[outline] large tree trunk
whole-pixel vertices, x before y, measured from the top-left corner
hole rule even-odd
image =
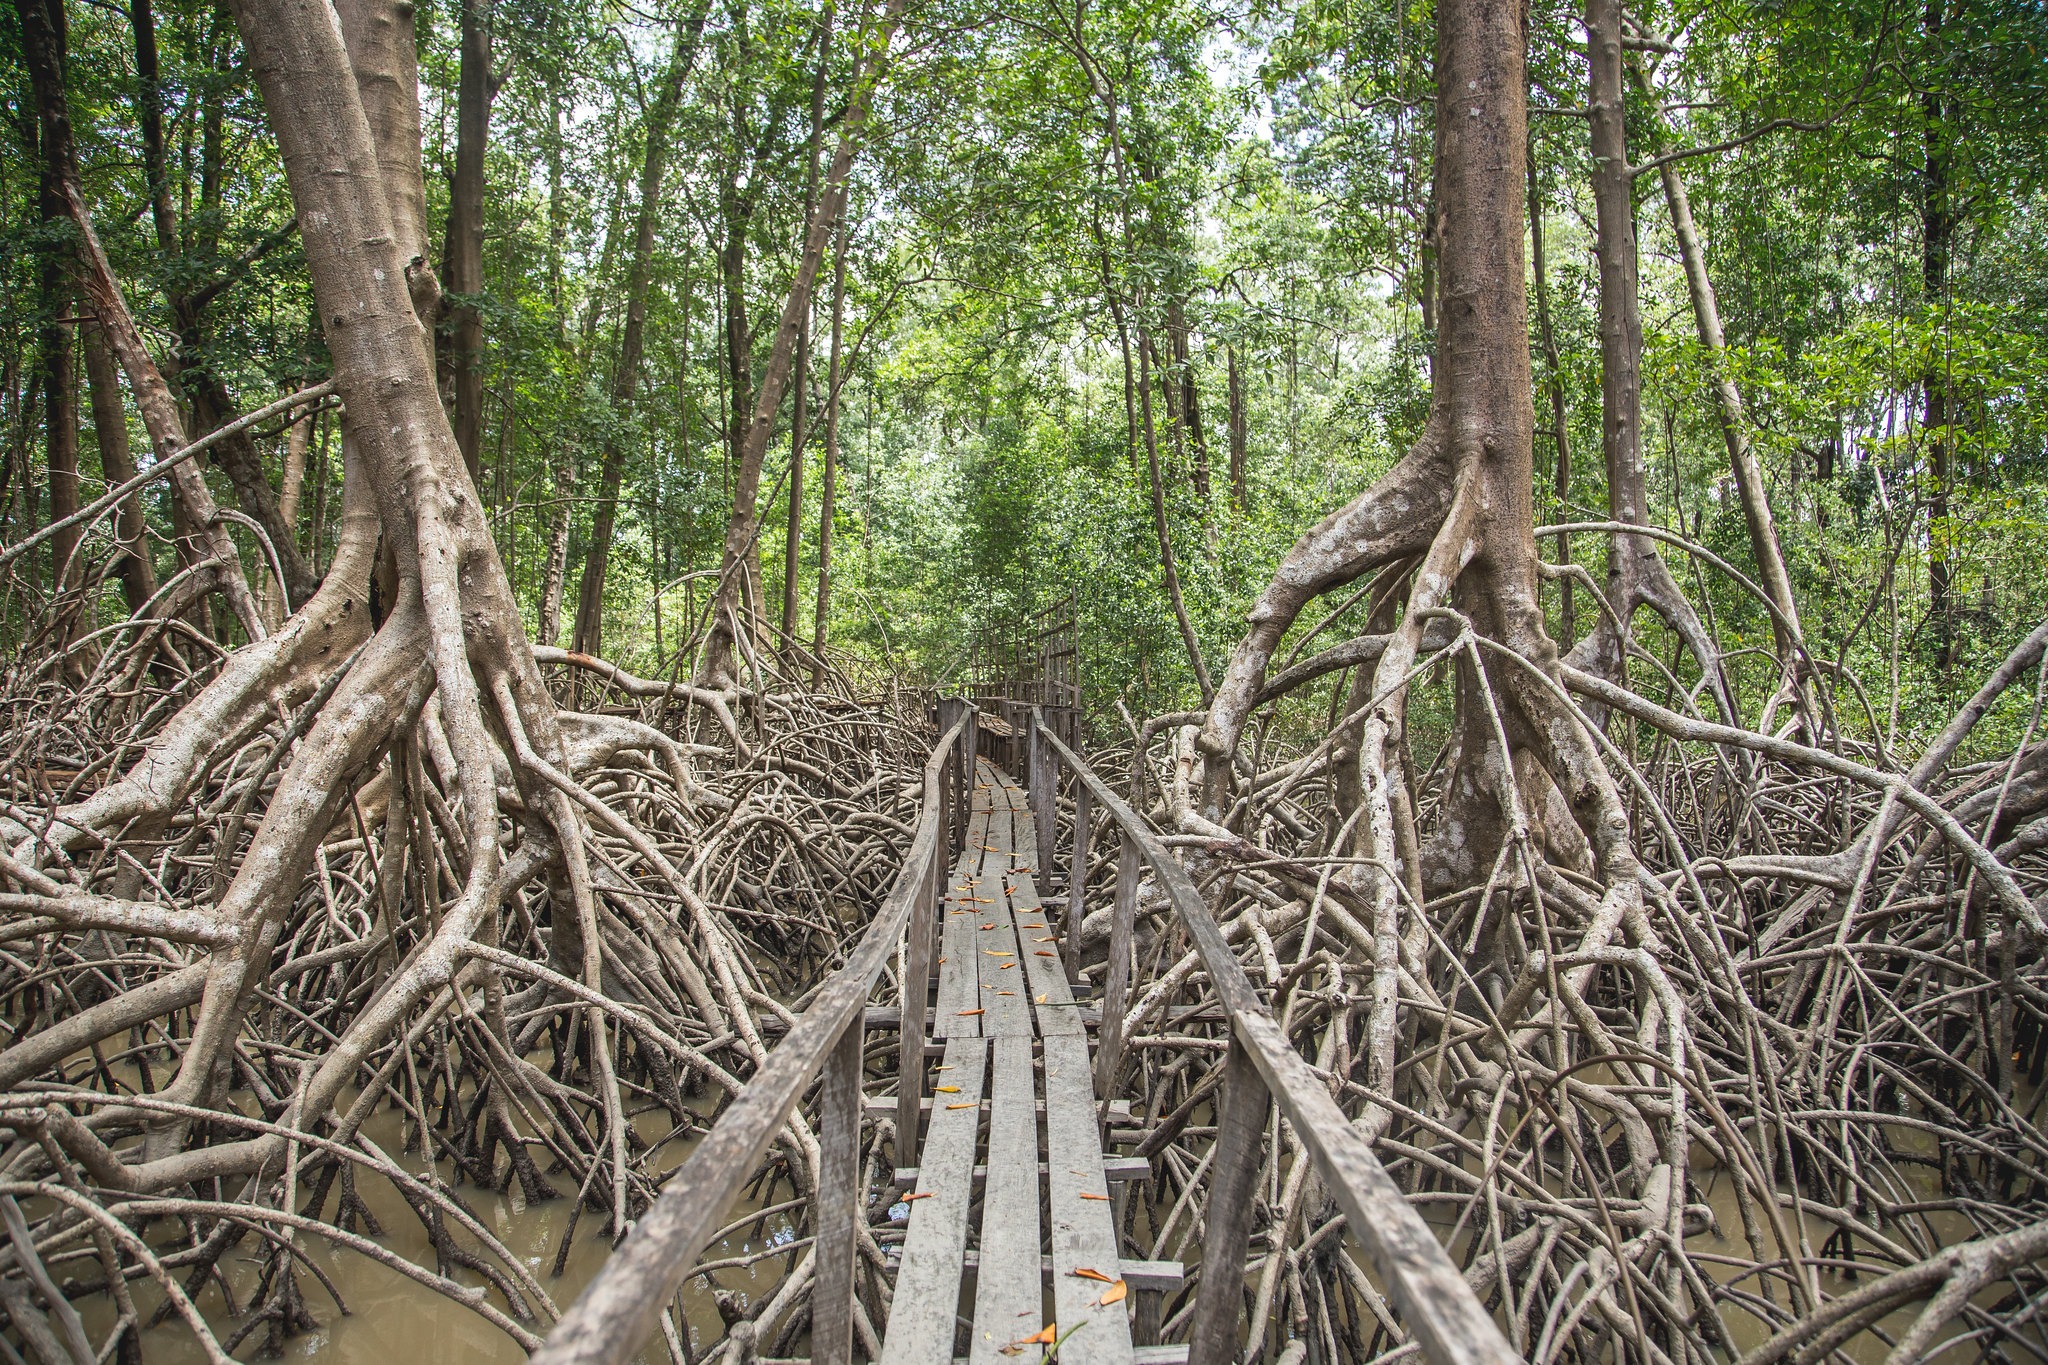
[[[639,191],[640,196],[621,344],[611,390],[614,420],[607,425],[596,508],[581,581],[573,637],[573,649],[594,656],[602,651],[603,595],[615,527],[626,452],[643,355],[648,292],[652,279],[653,253],[669,147],[670,125],[695,54],[706,11],[701,9],[679,33],[665,78],[648,116]]]
[[[736,682],[735,649],[745,607],[746,565],[759,540],[757,503],[762,464],[791,371],[797,338],[829,235],[843,208],[846,182],[865,121],[872,93],[882,73],[906,0],[889,0],[873,43],[874,54],[856,74],[854,89],[840,121],[840,134],[816,212],[812,216],[797,269],[776,330],[770,356],[736,462],[733,501],[721,558],[721,570],[699,676],[710,685],[724,687]],[[735,412],[744,355],[734,354]],[[728,274],[729,297],[736,281]]]

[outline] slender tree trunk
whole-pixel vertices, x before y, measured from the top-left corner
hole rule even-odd
[[[107,340],[126,371],[159,460],[168,457],[189,444],[177,405],[141,338],[95,232],[79,184],[59,52],[49,9],[35,0],[17,0],[22,22],[24,55],[34,81],[46,145],[46,163],[57,170],[57,188],[81,238],[79,258],[82,285]],[[189,459],[177,465],[170,476],[189,528],[188,552],[195,563],[211,561],[206,572],[252,640],[260,640],[266,634],[242,571],[239,555],[201,473]]]
[[[792,381],[791,454],[785,546],[781,637],[786,648],[795,645],[801,583],[801,549],[803,518],[808,370],[811,356],[811,312],[807,307],[800,321]],[[821,21],[819,58],[813,82],[804,218],[806,237],[818,207],[818,185],[824,117],[824,103],[831,51],[834,7],[828,3]]]
[[[1179,391],[1174,413],[1178,421],[1185,426],[1189,452],[1192,458],[1192,483],[1206,510],[1211,496],[1211,474],[1208,448],[1201,418],[1198,385],[1193,364],[1189,333],[1183,302],[1176,297],[1169,306],[1169,324],[1174,365],[1174,384]]]
[[[116,485],[134,477],[137,471],[130,446],[127,420],[115,364],[97,327],[83,329],[81,337],[97,447],[105,480]],[[121,582],[124,602],[133,615],[158,591],[140,492],[123,499],[117,510],[116,535],[123,552],[115,568]]]
[[[1956,419],[1952,378],[1938,354],[1923,375],[1923,430],[1929,464],[1929,609],[1938,667],[1947,670],[1951,662],[1956,621],[1950,499],[1955,475],[1952,424]],[[1923,142],[1921,237],[1923,304],[1930,312],[1948,305],[1950,271],[1956,222],[1951,193],[1951,126],[1953,109],[1941,90],[1932,88],[1922,94]],[[1944,21],[1943,0],[1926,0],[1923,31],[1930,43],[1938,44]]]
[[[736,465],[733,502],[721,558],[721,574],[700,676],[719,687],[737,680],[734,668],[735,628],[742,608],[743,568],[759,537],[757,502],[762,463],[791,370],[798,331],[810,305],[810,296],[829,236],[843,208],[846,184],[873,92],[886,65],[888,52],[906,0],[889,0],[873,43],[873,55],[855,75],[853,91],[841,120],[838,142],[778,325],[767,365]]]
[[[726,187],[723,206],[725,233],[719,256],[724,318],[722,368],[728,388],[725,405],[725,471],[728,484],[744,463],[747,428],[753,405],[753,334],[745,288],[747,237],[752,221],[753,199],[751,192],[742,193],[730,182]],[[750,638],[759,625],[761,589],[758,543],[748,545],[738,571],[743,575],[735,598]],[[736,507],[738,494],[736,486],[727,490]]]
[[[833,538],[839,456],[839,428],[843,375],[841,358],[845,292],[847,232],[844,214],[840,216],[834,250],[834,278],[825,421],[825,450],[822,468],[818,555],[819,564],[812,652],[817,662],[814,682],[822,681],[824,652],[828,643],[831,605]]]
[[[458,0],[460,37],[456,158],[449,203],[444,284],[454,299],[443,354],[451,388],[454,432],[472,481],[482,488],[480,457],[483,432],[484,378],[482,363],[483,333],[481,312],[475,300],[483,289],[483,231],[486,156],[492,105],[498,82],[491,69],[493,0]]]
[[[1186,607],[1171,536],[1171,529],[1165,501],[1164,484],[1151,405],[1149,369],[1151,347],[1149,339],[1141,329],[1138,337],[1140,373],[1140,411],[1148,468],[1150,499],[1157,540],[1160,550],[1163,581],[1204,706],[1210,702],[1215,690]]]
[[[1539,338],[1544,354],[1554,456],[1554,489],[1562,517],[1569,519],[1571,456],[1567,406],[1559,352],[1549,309],[1544,214],[1532,149],[1528,174],[1528,203],[1534,288]],[[1568,575],[1560,581],[1562,632],[1559,643],[1568,651],[1576,638],[1575,583]],[[1568,566],[1573,561],[1569,534],[1557,536],[1557,563]]]
[[[1226,349],[1228,400],[1229,475],[1233,505],[1241,512],[1248,508],[1248,490],[1246,465],[1247,445],[1247,415],[1237,352],[1233,346]]]
[[[281,513],[258,450],[247,432],[237,432],[219,441],[208,458],[228,476],[239,507],[263,528],[283,572],[289,607],[301,607],[317,588],[318,576],[298,550],[295,525]],[[191,425],[202,435],[234,421],[239,415],[223,381],[204,363],[209,348],[204,318],[207,306],[231,280],[224,275],[200,290],[167,283],[165,296],[180,337],[170,357],[170,375],[190,407]],[[161,82],[151,0],[132,0],[129,12],[137,65],[139,121],[152,222],[159,250],[168,258],[182,253],[177,214],[171,203],[165,154]],[[223,153],[218,99],[210,97],[203,116],[202,205],[216,204],[220,193],[219,159]],[[272,243],[281,243],[288,234],[273,234]],[[266,566],[265,583],[273,576]]]
[[[668,153],[671,123],[695,55],[706,11],[702,7],[679,33],[666,76],[649,113],[639,191],[640,197],[632,261],[629,269],[626,312],[611,393],[615,419],[607,426],[597,502],[581,580],[573,640],[576,651],[597,656],[602,648],[603,593],[614,533],[627,444],[643,356],[647,298],[652,276],[652,259]]]
[[[1779,652],[1789,667],[1797,667],[1802,644],[1797,603],[1777,535],[1763,472],[1750,440],[1742,399],[1727,360],[1725,334],[1718,311],[1718,300],[1706,267],[1704,251],[1691,213],[1689,197],[1674,161],[1657,167],[1687,281],[1700,342],[1708,357],[1716,410],[1763,590],[1776,610],[1772,627]],[[1639,91],[1651,101],[1653,117],[1659,125],[1669,124],[1639,65],[1632,65],[1631,73]]]

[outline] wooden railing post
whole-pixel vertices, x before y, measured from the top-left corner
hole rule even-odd
[[[1067,905],[1064,919],[1061,946],[1063,963],[1069,982],[1077,978],[1079,938],[1085,915],[1085,889],[1091,834],[1091,795],[1085,784],[1077,780],[1074,785],[1075,805],[1074,833],[1070,854],[1067,889]],[[1058,767],[1059,760],[1055,754],[1049,766]]]
[[[861,1203],[859,1137],[861,1118],[865,1017],[857,1011],[826,1060],[821,1097],[820,1176],[815,1222],[817,1270],[813,1298],[811,1346],[813,1365],[849,1365],[852,1359],[854,1282],[857,1229]]]
[[[931,858],[922,872],[906,928],[905,963],[899,1006],[899,1090],[894,1151],[898,1165],[914,1165],[918,1148],[920,1108],[925,1074],[924,1039],[932,965],[937,902],[945,893],[947,852],[942,841],[934,841]]]
[[[1031,709],[1029,798],[1034,821],[1038,867],[1049,888],[1055,871],[1057,800],[1057,765],[1044,735],[1045,719],[1040,708],[1034,705]]]
[[[1238,1326],[1243,1311],[1244,1273],[1257,1178],[1263,1158],[1263,1142],[1270,1097],[1248,1049],[1234,1034],[1230,1040],[1219,1108],[1199,1288],[1189,1335],[1189,1365],[1228,1365],[1242,1355]]]
[[[1121,842],[1113,903],[1112,924],[1106,976],[1100,1000],[1096,1084],[1099,1095],[1113,1095],[1122,1051],[1126,996],[1128,989],[1134,917],[1140,871],[1140,851],[1135,841],[1125,834]],[[1079,926],[1077,922],[1072,936],[1077,940]]]
[[[978,775],[977,747],[978,729],[976,712],[970,706],[958,743],[958,763],[961,776],[959,787],[957,840],[953,846],[956,852],[965,850],[968,833],[971,827],[973,804],[973,793]]]

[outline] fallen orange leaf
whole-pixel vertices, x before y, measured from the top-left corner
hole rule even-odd
[[[904,1196],[901,1202],[907,1203],[922,1199],[934,1197],[934,1192],[919,1192]]]
[[[1057,953],[1049,950],[1037,950],[1034,955],[1040,957],[1045,957],[1050,958],[1059,956]]]
[[[1120,1279],[1104,1292],[1096,1302],[1098,1306],[1106,1306],[1122,1301],[1128,1293],[1128,1286],[1124,1280]]]
[[[959,1110],[977,1108],[979,1102],[966,1102],[964,1103],[949,1104],[945,1107],[949,1110]]]
[[[1083,1267],[1069,1273],[1074,1277],[1097,1281],[1106,1284],[1113,1284],[1117,1282],[1110,1277],[1096,1269]]]
[[[1080,1193],[1079,1197],[1084,1200],[1108,1202],[1109,1198],[1106,1194],[1093,1193],[1084,1191]]]
[[[986,1010],[979,1008],[974,1009],[964,1010],[958,1012],[961,1017],[966,1017],[984,1014]]]
[[[1014,1345],[1044,1344],[1052,1344],[1057,1338],[1056,1325],[1046,1325],[1040,1332],[1018,1340]]]
[[[957,1086],[945,1085],[935,1087],[936,1092],[941,1093],[958,1093],[961,1088]]]

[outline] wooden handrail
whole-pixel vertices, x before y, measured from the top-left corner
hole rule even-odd
[[[1187,872],[1140,816],[1047,726],[1032,725],[1032,746],[1044,745],[1074,775],[1078,788],[1108,813],[1123,835],[1109,977],[1103,997],[1097,1077],[1105,1083],[1113,1078],[1120,1048],[1124,982],[1118,959],[1128,955],[1138,859],[1149,865],[1193,941],[1229,1023],[1232,1036],[1217,1124],[1216,1156],[1202,1266],[1243,1267],[1248,1243],[1252,1188],[1260,1164],[1267,1099],[1276,1100],[1383,1281],[1400,1316],[1430,1359],[1442,1365],[1507,1365],[1521,1360],[1437,1239],[1286,1035],[1249,980]],[[1241,1276],[1204,1273],[1190,1335],[1190,1365],[1222,1365],[1240,1356]],[[1076,823],[1074,867],[1085,868],[1086,818]],[[1070,910],[1067,936],[1076,937],[1080,915]],[[1034,772],[1052,778],[1051,763],[1033,762]]]
[[[828,1062],[821,1129],[822,1164],[817,1225],[818,1298],[845,1296],[840,1312],[814,1312],[813,1359],[823,1365],[849,1360],[854,1239],[857,1213],[861,1048],[867,997],[907,927],[912,937],[912,970],[904,984],[906,1000],[915,995],[921,1018],[924,991],[914,969],[920,940],[928,951],[935,908],[945,881],[953,758],[974,712],[963,706],[926,761],[920,814],[902,872],[847,962],[823,984],[806,1010],[682,1166],[671,1176],[659,1197],[530,1359],[544,1365],[622,1365],[647,1341],[771,1141],[782,1130],[819,1068]],[[903,1087],[914,1115],[923,1077],[921,1025],[904,1036]]]

